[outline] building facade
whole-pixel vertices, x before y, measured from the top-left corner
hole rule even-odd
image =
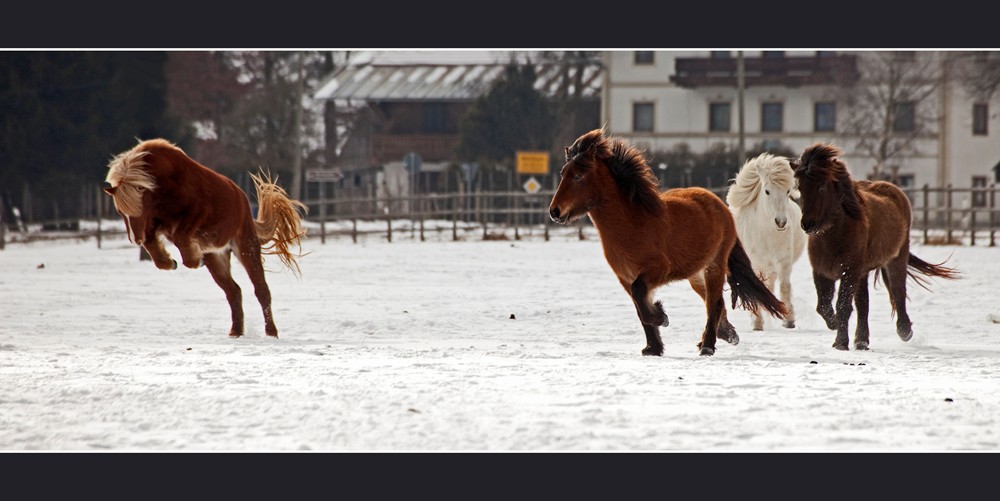
[[[720,143],[736,146],[742,136],[744,146],[784,147],[797,153],[817,142],[833,143],[845,151],[844,159],[855,178],[888,177],[905,187],[952,185],[956,187],[985,186],[996,182],[1000,160],[1000,96],[980,100],[971,95],[963,81],[961,67],[976,54],[932,51],[889,52],[863,51],[742,51],[742,56],[736,51],[637,51],[616,50],[604,52],[605,78],[602,88],[602,120],[609,132],[625,137],[650,152],[667,151],[683,143],[695,153]],[[892,110],[890,116],[877,115],[881,106]],[[892,152],[879,161],[879,146]],[[867,128],[863,124],[865,104],[869,114]],[[742,135],[740,124],[742,94]]]

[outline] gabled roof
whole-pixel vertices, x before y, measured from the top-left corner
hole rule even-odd
[[[472,101],[488,90],[493,81],[502,75],[504,67],[512,61],[526,65],[530,60],[535,66],[538,77],[535,87],[550,96],[561,86],[563,66],[547,62],[541,63],[537,52],[521,51],[416,51],[393,51],[365,52],[352,56],[351,61],[333,74],[314,94],[314,98],[322,100],[369,101],[413,101],[418,100],[453,101]],[[599,98],[602,81],[602,67],[598,62],[582,67],[582,97]],[[570,65],[568,69],[569,80],[574,81],[578,67]]]

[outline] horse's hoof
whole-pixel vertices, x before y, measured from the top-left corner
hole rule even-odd
[[[834,348],[838,350],[845,351],[849,351],[848,343],[844,342],[836,342],[831,346]]]
[[[656,347],[648,346],[641,350],[642,355],[647,356],[662,356],[663,350],[663,346]]]
[[[913,334],[912,329],[908,325],[904,328],[897,328],[897,333],[900,339],[905,342],[910,340]]]
[[[234,339],[242,337],[243,334],[238,332],[233,332],[232,330],[229,334],[229,337]]]
[[[735,329],[732,325],[727,322],[727,323],[719,328],[717,334],[717,338],[721,339],[731,344],[735,345],[739,344],[740,339]]]
[[[715,351],[715,348],[711,347],[702,347],[700,350],[700,356],[710,356],[714,355]]]
[[[794,320],[785,320],[782,325],[786,328],[793,329],[796,327],[795,322]]]
[[[172,259],[172,261],[171,259],[172,265],[171,270],[175,270],[178,269],[178,265],[177,261]]]
[[[859,342],[855,342],[854,349],[857,350],[862,351],[869,350],[869,343],[866,341],[863,341]]]

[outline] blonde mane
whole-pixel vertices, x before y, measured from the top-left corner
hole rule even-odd
[[[142,214],[142,196],[143,190],[154,190],[156,186],[154,177],[144,169],[148,165],[143,159],[150,152],[138,149],[143,145],[141,144],[132,149],[115,156],[109,163],[109,170],[105,180],[114,188],[113,201],[117,210],[126,216],[137,217]]]
[[[785,190],[790,191],[793,198],[798,198],[799,194],[795,187],[794,173],[787,157],[773,155],[765,152],[747,161],[738,173],[734,184],[730,187],[726,197],[727,203],[734,208],[746,207],[755,202],[761,191],[761,179],[765,179]]]

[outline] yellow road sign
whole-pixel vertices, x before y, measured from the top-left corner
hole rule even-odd
[[[521,174],[548,174],[549,170],[549,153],[544,151],[516,151],[517,167],[517,172]]]

